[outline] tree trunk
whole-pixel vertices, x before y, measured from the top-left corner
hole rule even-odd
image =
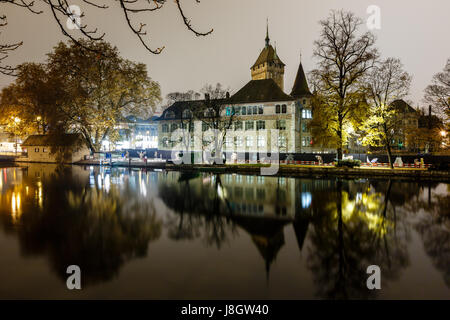
[[[337,156],[338,160],[342,160],[343,148],[342,134],[343,126],[343,122],[342,118],[340,114],[338,114],[339,126],[337,133],[338,137],[338,141]]]
[[[391,148],[389,143],[387,143],[387,146],[386,144],[388,159],[390,168],[392,169],[394,168],[392,160],[392,153]]]

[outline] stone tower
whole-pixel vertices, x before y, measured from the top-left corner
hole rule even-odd
[[[270,43],[269,33],[268,28],[268,22],[267,24],[265,46],[261,52],[258,58],[254,64],[251,68],[251,72],[252,80],[273,79],[284,92],[284,69],[285,65],[280,59],[277,54],[276,49],[274,49]]]

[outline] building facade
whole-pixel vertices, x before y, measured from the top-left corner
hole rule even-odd
[[[74,163],[86,159],[90,154],[90,150],[83,139],[80,134],[66,134],[58,138],[58,141],[49,139],[49,136],[45,135],[29,135],[22,144],[22,148],[26,154],[26,161],[31,162],[53,163],[57,163],[61,162],[66,163]]]
[[[119,140],[115,145],[115,149],[154,149],[158,148],[158,124],[155,120],[159,118],[158,116],[154,116],[147,119],[143,119],[133,116],[125,117],[125,120],[119,124]],[[111,150],[108,145],[104,145],[106,150]]]
[[[216,139],[222,147],[222,151],[239,153],[269,153],[276,152],[286,154],[324,152],[315,147],[309,127],[313,114],[311,101],[312,97],[302,65],[300,61],[296,77],[290,94],[284,93],[284,64],[281,60],[272,46],[267,32],[265,42],[265,46],[251,68],[251,80],[243,87],[234,94],[214,103],[222,105],[219,112],[216,107],[213,111],[220,113],[222,123],[229,122],[229,126],[221,125],[219,134],[213,130],[206,120],[208,116],[208,106],[212,104],[209,99],[190,101],[178,101],[166,109],[158,120],[158,149],[167,154],[174,150],[183,150],[189,144],[189,151],[201,152]],[[178,129],[182,129],[183,133],[176,135]],[[227,134],[222,134],[225,126]]]

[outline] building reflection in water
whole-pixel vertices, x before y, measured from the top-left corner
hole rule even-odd
[[[66,266],[77,263],[83,271],[83,286],[108,281],[119,275],[120,268],[130,260],[147,256],[148,244],[160,240],[164,231],[169,241],[200,241],[205,246],[220,250],[224,244],[231,244],[243,232],[247,233],[260,256],[268,282],[271,269],[286,244],[285,231],[292,228],[298,252],[302,252],[316,289],[315,295],[322,298],[373,298],[377,292],[367,290],[365,282],[367,265],[378,264],[383,271],[383,287],[395,281],[410,264],[409,249],[411,229],[416,230],[421,236],[427,253],[449,288],[450,243],[448,193],[438,194],[427,190],[435,190],[439,184],[361,179],[348,180],[275,177],[228,174],[161,172],[95,167],[59,167],[52,165],[39,165],[26,168],[3,168],[0,184],[0,223],[5,233],[17,234],[23,255],[46,255],[53,270],[64,282],[66,278]],[[164,206],[155,206],[155,200],[162,201]]]

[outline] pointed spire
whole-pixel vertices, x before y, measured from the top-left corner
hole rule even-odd
[[[266,26],[266,37],[265,39],[266,47],[268,47],[270,42],[269,34],[268,23],[268,19],[267,17]]]
[[[291,93],[291,95],[295,98],[307,95],[311,95],[307,82],[307,81],[303,68],[301,60],[301,53],[300,55],[300,62],[296,77],[294,83]]]

